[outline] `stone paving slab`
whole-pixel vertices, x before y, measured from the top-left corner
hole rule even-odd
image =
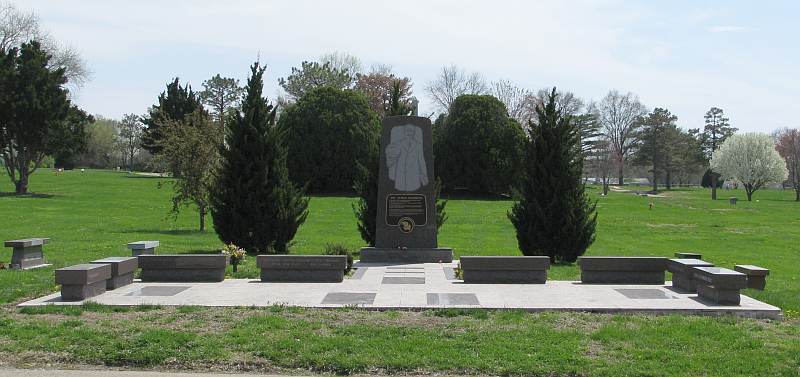
[[[168,306],[190,305],[205,306],[260,306],[283,305],[326,308],[332,307],[355,306],[380,310],[398,309],[455,308],[519,309],[531,311],[582,311],[612,313],[634,312],[668,314],[706,314],[710,315],[731,314],[749,317],[780,319],[783,313],[779,308],[742,295],[740,306],[718,305],[699,298],[697,294],[674,290],[669,281],[664,285],[583,284],[577,281],[549,281],[544,284],[465,284],[459,280],[448,280],[445,269],[454,267],[457,263],[436,263],[396,266],[356,263],[357,267],[366,267],[357,279],[347,278],[343,283],[263,283],[255,279],[230,279],[217,283],[185,282],[161,283],[136,281],[132,284],[86,300],[107,305],[129,305],[152,304]],[[18,306],[59,305],[80,305],[82,301],[62,302],[59,292],[50,295],[23,303]],[[406,278],[424,278],[424,284],[386,284],[386,277]]]

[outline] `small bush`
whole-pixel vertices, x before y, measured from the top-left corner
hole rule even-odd
[[[343,255],[347,256],[347,266],[345,271],[345,275],[351,271],[354,258],[353,257],[354,253],[347,249],[347,247],[341,244],[331,243],[327,243],[324,247],[324,255]]]

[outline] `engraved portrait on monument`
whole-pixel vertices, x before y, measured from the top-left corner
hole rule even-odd
[[[424,154],[422,131],[420,127],[410,124],[398,126],[391,129],[390,142],[386,149],[386,165],[389,179],[394,182],[394,188],[399,191],[408,192],[415,191],[428,184],[429,180]]]

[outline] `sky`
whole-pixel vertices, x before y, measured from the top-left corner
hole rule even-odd
[[[793,113],[800,98],[800,25],[797,21],[800,1],[633,1],[611,0],[585,1],[416,1],[327,1],[151,0],[123,1],[11,0],[18,8],[35,11],[54,38],[79,50],[92,72],[91,80],[75,93],[75,101],[88,112],[116,119],[127,113],[144,114],[174,76],[200,90],[203,81],[218,73],[245,82],[251,65],[256,59],[267,65],[264,93],[273,100],[282,92],[277,81],[305,60],[317,60],[322,54],[339,51],[359,57],[366,68],[373,64],[390,64],[396,74],[410,78],[423,115],[436,109],[423,88],[447,65],[454,64],[467,71],[478,71],[490,81],[507,80],[531,90],[555,86],[587,100],[600,100],[610,89],[635,93],[648,108],[669,108],[683,128],[703,127],[703,114],[712,106],[723,108],[733,126],[747,132],[768,132],[781,127],[800,127]]]

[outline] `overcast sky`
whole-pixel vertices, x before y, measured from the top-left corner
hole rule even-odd
[[[15,0],[17,7],[37,12],[43,25],[55,38],[79,50],[93,73],[91,80],[76,94],[79,105],[94,114],[117,118],[126,113],[143,114],[175,75],[199,90],[202,81],[218,73],[245,81],[251,63],[258,59],[267,65],[265,93],[273,100],[279,93],[278,78],[287,76],[302,60],[315,60],[324,53],[339,51],[358,56],[367,68],[374,63],[391,64],[397,74],[410,77],[423,114],[435,110],[423,87],[446,65],[455,64],[467,70],[480,72],[489,80],[505,79],[532,90],[550,86],[576,93],[580,98],[600,100],[610,89],[635,92],[648,108],[665,107],[677,115],[683,128],[701,127],[704,113],[713,105],[724,109],[734,126],[747,131],[770,131],[781,126],[800,127],[794,115],[800,95],[798,1],[548,1],[330,1],[175,1],[171,0],[99,1]]]

